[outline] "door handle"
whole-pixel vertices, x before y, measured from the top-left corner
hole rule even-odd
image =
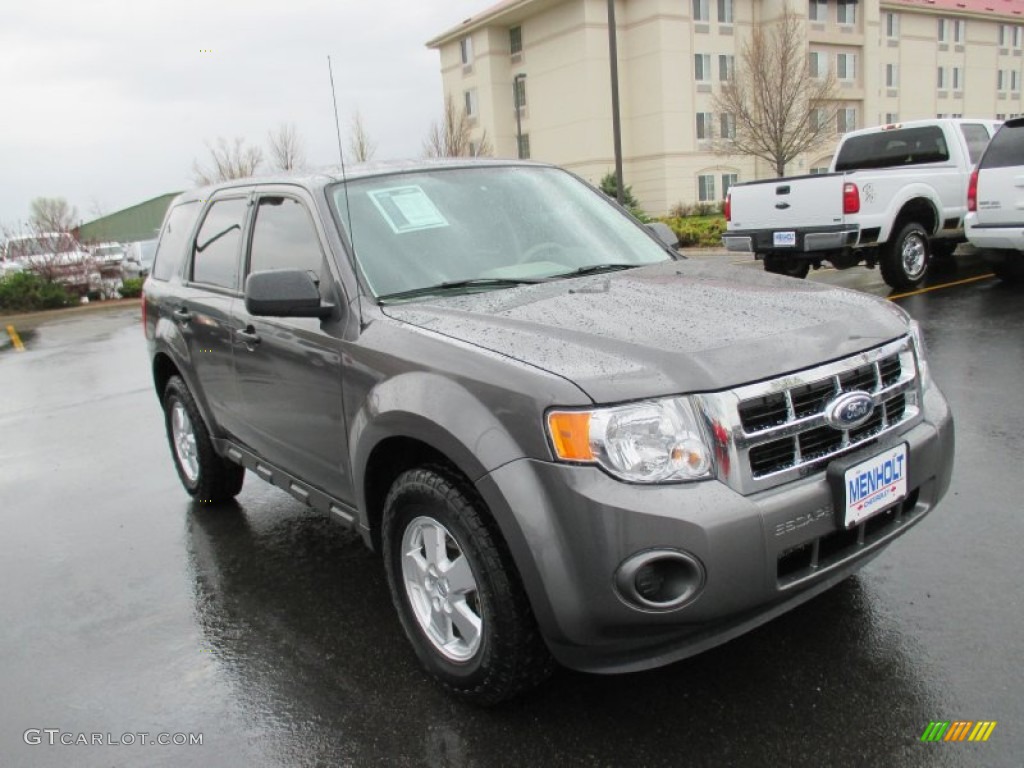
[[[236,337],[247,345],[255,345],[259,343],[261,339],[252,326],[248,326],[243,330],[236,330],[235,333]]]
[[[183,323],[189,322],[191,318],[191,313],[186,309],[182,307],[174,310],[172,314],[175,319]]]

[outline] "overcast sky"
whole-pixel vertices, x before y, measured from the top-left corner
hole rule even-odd
[[[343,133],[347,136],[351,114],[358,109],[381,159],[418,156],[430,124],[441,115],[442,97],[438,52],[425,48],[428,39],[491,6],[494,0],[111,0],[7,0],[0,18],[0,226],[12,227],[28,218],[29,201],[39,196],[67,198],[84,222],[167,192],[190,188],[193,160],[206,158],[206,141],[239,136],[265,147],[268,130],[292,121],[304,141],[309,165],[336,164],[337,146],[326,58],[332,59]]]

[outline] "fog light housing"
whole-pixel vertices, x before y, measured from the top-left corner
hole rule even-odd
[[[650,611],[664,611],[676,609],[693,600],[703,588],[705,580],[704,567],[695,556],[679,550],[659,549],[636,553],[621,564],[615,575],[615,583],[619,596],[630,606]]]

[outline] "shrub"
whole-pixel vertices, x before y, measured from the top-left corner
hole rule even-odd
[[[602,192],[613,199],[617,199],[617,191],[618,189],[617,178],[614,172],[609,172],[601,179],[600,188]],[[630,186],[626,185],[623,194],[623,205],[631,211],[635,209],[639,210],[637,201],[633,195]]]
[[[659,219],[665,223],[676,233],[680,240],[680,245],[684,247],[712,247],[721,246],[721,238],[727,228],[723,217],[715,215],[702,217],[693,216],[689,217],[668,217]]]
[[[141,278],[127,278],[123,280],[121,287],[117,290],[122,298],[137,298],[141,296],[144,280]]]
[[[0,280],[0,309],[19,311],[28,310],[51,309],[69,306],[77,302],[75,298],[69,294],[63,286],[46,280],[31,272],[21,272],[9,275]]]

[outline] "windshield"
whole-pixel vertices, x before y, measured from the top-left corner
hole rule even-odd
[[[528,281],[564,275],[598,265],[637,266],[665,261],[671,258],[644,230],[597,193],[566,172],[552,168],[512,166],[434,170],[356,180],[348,183],[352,230],[349,234],[359,263],[372,292],[378,297],[463,281],[481,281],[473,289],[496,289]],[[349,227],[344,184],[332,187],[330,197],[346,232]]]

